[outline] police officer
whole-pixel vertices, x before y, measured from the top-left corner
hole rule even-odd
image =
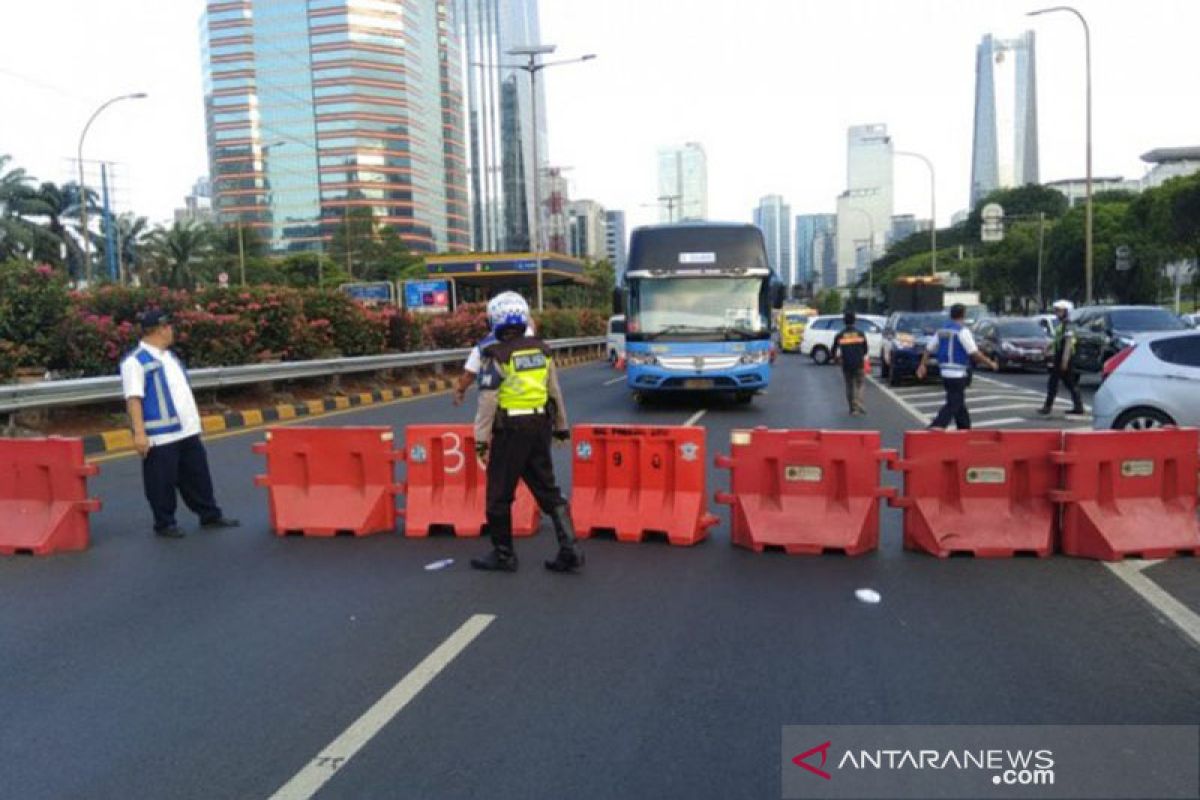
[[[938,430],[945,430],[953,419],[960,431],[971,428],[969,413],[966,404],[965,392],[967,387],[969,362],[973,360],[992,369],[997,369],[996,363],[979,350],[970,331],[965,325],[965,305],[955,304],[951,306],[949,321],[930,339],[917,370],[917,377],[922,380],[926,377],[928,358],[936,353],[945,393],[946,401],[929,427]]]
[[[237,527],[239,521],[225,517],[215,500],[206,452],[201,439],[201,418],[183,366],[170,350],[174,340],[172,321],[167,313],[152,309],[139,316],[139,321],[143,334],[139,347],[123,359],[120,369],[135,450],[143,457],[142,468],[145,494],[153,512],[155,534],[168,538],[183,538],[175,518],[177,491],[191,511],[197,514],[204,529]]]
[[[868,343],[866,337],[856,326],[856,313],[852,310],[846,310],[843,315],[844,328],[834,338],[831,349],[832,358],[841,362],[850,415],[854,416],[866,414],[863,396],[865,380],[865,366],[868,355]]]
[[[1073,363],[1076,335],[1069,323],[1068,318],[1073,306],[1069,301],[1061,299],[1053,304],[1052,308],[1056,318],[1053,333],[1052,361],[1049,365],[1049,375],[1046,398],[1039,414],[1044,416],[1051,414],[1058,391],[1060,379],[1072,396],[1073,406],[1068,413],[1074,415],[1085,414],[1078,383],[1079,377]]]
[[[486,521],[493,548],[487,555],[470,561],[476,570],[516,572],[518,562],[513,546],[511,509],[518,481],[526,482],[543,512],[553,521],[559,548],[555,558],[544,563],[547,569],[557,572],[577,571],[584,564],[567,503],[556,484],[550,450],[552,439],[563,441],[570,439],[563,399],[549,347],[541,339],[524,334],[530,317],[527,302],[516,293],[504,293],[488,303],[488,319],[497,340],[482,347],[483,360],[493,362],[500,377],[494,422],[490,429],[477,423],[477,454],[487,462]]]

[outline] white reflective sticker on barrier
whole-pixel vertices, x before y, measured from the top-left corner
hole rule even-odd
[[[681,459],[686,462],[693,462],[698,458],[699,446],[694,443],[688,442],[682,444],[680,447]]]
[[[785,480],[789,482],[820,482],[823,478],[823,468],[819,466],[785,466],[784,473]]]
[[[1122,477],[1150,477],[1154,475],[1155,469],[1155,462],[1148,459],[1146,460],[1129,460],[1121,462],[1121,473]]]
[[[751,432],[743,430],[736,430],[731,433],[731,445],[751,445]]]
[[[1006,482],[1006,469],[1003,467],[974,467],[966,470],[965,479],[968,484],[1002,484]]]
[[[426,462],[428,455],[426,449],[420,445],[416,445],[411,449],[410,456],[411,463],[422,464]]]
[[[588,441],[584,440],[577,445],[576,452],[577,457],[581,460],[588,460],[591,458],[593,451],[591,443]]]

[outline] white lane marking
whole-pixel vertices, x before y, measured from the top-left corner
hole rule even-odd
[[[617,383],[626,381],[627,379],[625,375],[622,375],[618,377],[605,382],[601,385],[605,386],[609,386]]]
[[[1157,611],[1181,630],[1195,645],[1200,646],[1200,616],[1172,596],[1151,579],[1142,574],[1140,570],[1146,568],[1130,562],[1106,563],[1105,566],[1139,595]]]
[[[495,620],[495,615],[475,614],[431,653],[272,796],[272,800],[309,800],[383,728],[477,637]]]
[[[1027,402],[1022,403],[1001,405],[978,405],[974,403],[969,403],[968,408],[972,415],[978,413],[982,414],[1000,411],[1009,411],[1021,409],[1031,410],[1036,410],[1040,406]]]
[[[1140,559],[1136,560],[1126,560],[1124,563],[1130,564],[1135,569],[1139,572],[1142,572],[1149,568],[1164,562],[1164,559]]]
[[[995,427],[1014,423],[1025,422],[1026,418],[1011,418],[1005,418],[979,421],[972,419],[972,428],[978,428]],[[972,409],[972,414],[974,413]]]
[[[907,398],[944,398],[944,391],[932,391],[910,392],[905,391],[898,393]]]
[[[903,397],[880,381],[873,376],[868,376],[868,380],[892,399],[906,411],[923,426],[928,424],[929,418],[917,409]]]
[[[1028,408],[1040,407],[1040,404],[1033,402],[1032,398],[1016,396],[1012,397],[987,396],[977,397],[968,395],[968,401],[972,410],[981,404],[992,402],[1019,402],[1020,405],[1011,407],[1030,407]],[[912,403],[915,407],[929,407],[936,408],[941,406],[945,401],[944,397],[938,400],[926,400]]]
[[[697,412],[684,423],[685,428],[686,427],[694,425],[707,413],[707,409],[702,409]]]

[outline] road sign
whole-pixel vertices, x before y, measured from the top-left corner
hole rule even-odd
[[[409,312],[424,313],[447,313],[452,309],[453,301],[453,287],[450,280],[431,280],[429,281],[405,281],[403,285],[404,306]]]
[[[1120,245],[1115,250],[1115,269],[1118,271],[1127,271],[1131,269],[1132,265],[1132,248],[1126,245]]]
[[[1004,209],[999,203],[989,203],[984,206],[981,211],[981,217],[984,222],[1002,222],[1004,215]]]
[[[996,203],[988,203],[981,210],[982,223],[981,228],[981,241],[986,242],[1001,242],[1004,237],[1004,230],[1003,226],[1004,212],[1003,207]]]
[[[357,302],[367,304],[391,304],[394,300],[394,286],[389,282],[383,281],[381,282],[347,283],[339,286],[339,290],[347,294]]]

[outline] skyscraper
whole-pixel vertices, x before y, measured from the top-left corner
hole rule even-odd
[[[790,206],[778,195],[768,195],[761,198],[758,206],[753,213],[754,224],[762,230],[766,246],[769,264],[785,287],[791,287],[797,283],[794,262],[792,256],[791,229],[791,215]]]
[[[570,241],[569,254],[577,258],[592,261],[598,261],[605,258],[607,251],[606,214],[604,208],[594,200],[584,200],[571,201],[567,209]]]
[[[977,47],[974,131],[970,195],[972,208],[996,189],[1039,183],[1035,53],[1034,31],[1027,31],[1017,39],[999,39],[990,34],[984,36]]]
[[[531,221],[536,208],[533,189],[536,170],[545,170],[547,163],[545,104],[542,84],[538,83],[538,117],[536,125],[539,165],[533,165],[532,98],[529,75],[525,71],[504,66],[521,62],[521,58],[508,55],[509,49],[541,43],[537,0],[439,0],[439,5],[452,1],[461,8],[462,37],[465,43],[468,68],[467,94],[470,158],[471,215],[473,223],[473,249],[480,251],[530,251]]]
[[[252,226],[276,250],[321,249],[350,211],[367,210],[378,223],[392,227],[416,251],[466,250],[470,240],[467,200],[460,55],[452,7],[445,2],[412,3],[405,0],[374,0],[368,9],[353,0],[208,0],[201,24],[206,121],[214,210],[220,222]]]
[[[838,197],[837,212],[837,285],[847,286],[856,280],[863,257],[870,260],[879,256],[890,228],[893,211],[893,145],[885,124],[851,126],[848,130],[847,191]]]
[[[809,214],[795,216],[795,241],[796,283],[805,286],[812,286],[822,279],[822,264],[816,251],[818,240],[825,235],[836,231],[836,214]],[[822,248],[821,256],[826,251]]]
[[[622,281],[622,276],[625,269],[627,257],[627,233],[625,212],[620,210],[611,210],[606,212],[606,244],[607,258],[613,266],[618,282]]]
[[[670,222],[688,220],[703,220],[708,218],[707,160],[703,145],[690,141],[679,147],[666,147],[659,150],[658,182],[659,188],[660,222]]]

